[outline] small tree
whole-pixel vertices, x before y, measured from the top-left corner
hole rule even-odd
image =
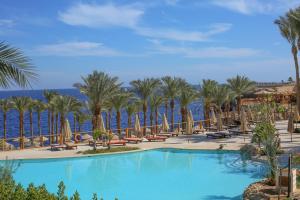
[[[96,150],[97,144],[96,146],[96,142],[99,138],[99,136],[100,138],[102,134],[100,130],[99,129],[95,129],[93,132],[93,133],[94,147],[93,145],[94,148],[92,149]]]

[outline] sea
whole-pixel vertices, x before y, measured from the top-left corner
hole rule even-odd
[[[39,99],[46,102],[43,96],[44,90],[16,90],[12,91],[0,91],[0,99],[9,98],[15,96],[27,96],[33,99]],[[7,115],[7,138],[13,138],[19,136],[19,114],[17,110],[11,109]],[[73,96],[83,102],[89,99],[83,94],[81,94],[79,90],[75,89],[52,89],[62,95],[68,95]],[[189,108],[193,114],[194,120],[199,120],[203,119],[203,106],[201,101],[190,103]],[[44,111],[41,115],[41,122],[42,134],[48,135],[48,118],[47,111]],[[25,132],[25,136],[30,136],[30,132],[29,113],[25,111],[24,126]],[[176,102],[175,107],[175,124],[181,121],[180,108],[178,102]],[[124,109],[121,113],[121,127],[125,129],[127,126],[127,115]],[[81,132],[91,132],[92,126],[90,121],[86,121],[81,128]],[[37,117],[37,113],[33,112],[33,123],[34,135],[38,136]],[[3,113],[4,112],[0,111],[0,138],[3,138]],[[111,123],[112,129],[116,129],[116,115],[113,111],[111,119]],[[159,123],[161,123],[163,114],[166,112],[163,104],[159,109]],[[69,121],[72,131],[74,131],[73,118],[73,114],[69,113],[67,117]],[[143,113],[139,112],[139,116],[142,126],[143,122]],[[150,125],[150,121],[149,117],[150,115],[148,110],[147,117],[147,125]],[[167,114],[169,123],[170,123],[170,109],[167,110],[169,111]],[[104,121],[106,116],[104,112],[102,114]],[[134,116],[132,116],[132,121],[134,124]]]

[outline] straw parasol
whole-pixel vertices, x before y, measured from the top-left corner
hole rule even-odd
[[[65,138],[65,141],[71,141],[72,133],[68,119],[66,119],[65,122],[63,129],[63,134]]]
[[[203,128],[203,124],[201,120],[199,123],[199,129],[202,130]]]
[[[169,125],[165,114],[163,114],[162,128],[163,131],[167,132],[169,129]]]
[[[192,127],[192,123],[190,115],[188,113],[187,118],[186,133],[188,134],[192,134],[192,130],[193,132]]]
[[[136,114],[135,118],[135,122],[134,129],[136,133],[140,133],[141,132],[141,128],[139,118],[137,114]]]
[[[244,132],[248,131],[248,124],[245,111],[243,108],[241,111],[241,123],[240,128],[241,132]]]
[[[288,125],[287,130],[291,135],[291,143],[292,141],[292,135],[294,131],[295,127],[294,129],[294,114],[295,113],[291,112],[288,119]]]
[[[28,137],[23,136],[23,141],[24,143],[28,143],[31,142],[30,139],[26,138]],[[18,138],[15,138],[11,141],[17,142],[21,141],[20,140],[19,136]]]
[[[210,120],[212,124],[216,124],[217,122],[217,120],[214,109],[211,109],[210,118]]]
[[[191,122],[192,128],[194,127],[194,123],[193,114],[191,110],[189,112]]]
[[[50,140],[46,137],[44,136],[39,136],[34,138],[34,142],[40,142],[42,138],[43,143],[44,142]]]
[[[223,130],[222,119],[222,115],[220,111],[217,116],[217,129],[218,131],[222,131]]]
[[[104,121],[102,115],[103,114],[100,114],[99,121],[99,130],[100,132],[105,133],[106,131],[106,129],[104,125]]]

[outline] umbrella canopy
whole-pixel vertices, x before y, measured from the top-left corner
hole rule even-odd
[[[217,129],[218,131],[222,131],[223,129],[222,118],[222,114],[220,111],[217,116]]]
[[[192,129],[192,124],[191,119],[189,113],[187,116],[186,132],[188,134],[192,134],[193,130]]]
[[[245,132],[248,131],[248,124],[245,110],[243,108],[241,111],[241,123],[240,128],[241,132]]]
[[[35,138],[34,139],[35,142],[40,142],[41,141],[41,137],[37,137]],[[42,137],[42,141],[48,141],[49,139],[47,137],[43,136]]]
[[[191,122],[192,128],[194,127],[194,123],[193,114],[191,110],[190,109],[189,114]]]
[[[137,133],[141,132],[141,128],[139,118],[137,114],[136,114],[135,118],[135,122],[134,129]]]
[[[72,133],[68,119],[66,119],[63,130],[65,138],[66,141],[70,141],[72,136]]]
[[[199,129],[202,130],[203,129],[203,125],[201,120],[199,123]]]
[[[106,131],[106,129],[104,125],[104,121],[102,115],[103,114],[100,114],[99,121],[99,130],[100,132],[105,133]]]
[[[293,133],[295,128],[294,127],[294,113],[290,113],[288,120],[288,126],[287,130],[289,133]]]
[[[210,120],[212,124],[216,124],[217,122],[217,120],[214,109],[211,109],[210,116]]]
[[[169,130],[169,126],[166,115],[164,113],[163,115],[162,128],[163,131],[167,132]]]
[[[30,139],[26,138],[28,137],[23,136],[23,142],[25,143],[29,143],[30,141]],[[18,142],[20,141],[20,138],[15,138],[11,141]]]

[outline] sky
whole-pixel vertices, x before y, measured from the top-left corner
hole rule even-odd
[[[1,0],[0,9],[0,40],[19,48],[29,57],[36,68],[39,75],[39,80],[33,84],[32,89],[57,88],[70,88],[83,77],[95,70],[103,71],[113,76],[118,76],[125,86],[132,80],[148,77],[179,76],[194,84],[199,84],[202,79],[214,79],[222,83],[227,79],[238,74],[245,75],[256,81],[276,81],[287,80],[289,76],[294,76],[294,66],[289,44],[281,36],[275,24],[274,20],[291,8],[295,8],[300,5],[300,0],[154,0],[148,1],[114,0]]]

